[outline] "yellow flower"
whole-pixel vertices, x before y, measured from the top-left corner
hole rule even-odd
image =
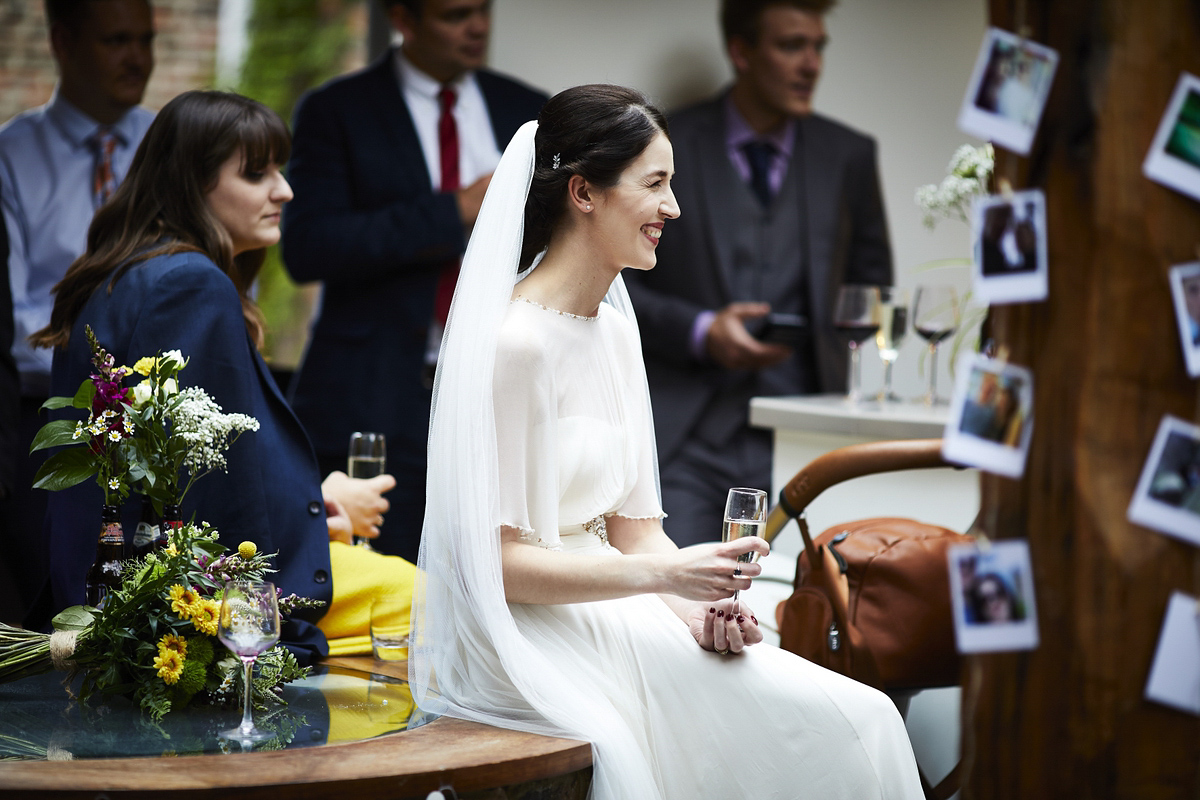
[[[244,541],[238,545],[238,554],[243,559],[248,560],[254,557],[257,552],[257,548],[254,542],[248,541]]]
[[[173,556],[177,556],[179,552],[174,542],[172,541],[167,545],[166,551],[169,555]]]
[[[168,595],[171,602],[171,607],[183,620],[190,619],[197,611],[200,598],[194,591],[177,584],[170,587]]]
[[[149,376],[156,363],[155,357],[143,357],[137,361],[133,367],[133,371],[143,376]]]
[[[187,640],[183,637],[168,634],[162,637],[158,643],[158,647],[160,655],[164,654],[169,651],[178,653],[182,657],[186,657],[187,653]]]
[[[160,651],[160,655],[155,657],[154,664],[158,675],[167,685],[173,685],[178,681],[183,669],[183,658],[179,653],[172,650]]]
[[[215,636],[218,628],[219,608],[219,603],[211,598],[206,598],[197,602],[194,608],[192,619],[193,624],[197,630],[210,636]]]

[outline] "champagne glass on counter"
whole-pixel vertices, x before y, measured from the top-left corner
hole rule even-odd
[[[386,472],[386,451],[385,434],[376,432],[353,432],[350,438],[347,473],[349,477],[367,479],[376,477]],[[354,536],[354,544],[368,549],[372,549],[367,538]]]
[[[252,668],[258,656],[269,649],[279,640],[280,624],[275,586],[271,582],[233,581],[226,584],[222,594],[218,625],[218,639],[244,663],[243,717],[240,726],[220,733],[221,738],[237,740],[244,743],[267,740],[276,737],[276,733],[256,728],[252,721],[251,704]]]
[[[860,349],[862,344],[876,334],[880,327],[880,286],[847,284],[840,287],[833,317],[833,326],[848,342],[850,353],[849,383],[847,398],[852,404],[861,401],[861,364]]]
[[[935,406],[949,402],[937,395],[937,353],[939,344],[954,334],[961,322],[961,306],[959,297],[954,287],[945,285],[918,286],[914,294],[913,313],[915,331],[929,344],[929,367],[928,393],[923,401],[928,405]]]
[[[767,516],[767,492],[758,489],[737,487],[729,489],[725,510],[722,534],[722,541],[726,543],[735,541],[746,536],[762,536]],[[749,552],[739,556],[738,561],[742,563],[754,563],[758,557],[758,552]],[[739,592],[735,591],[733,596],[732,615],[735,619],[740,613]]]
[[[906,290],[894,287],[880,287],[881,312],[879,330],[874,334],[880,357],[884,367],[884,384],[877,398],[880,402],[897,402],[902,399],[892,389],[893,366],[898,356],[898,350],[906,336],[908,325],[908,299]]]

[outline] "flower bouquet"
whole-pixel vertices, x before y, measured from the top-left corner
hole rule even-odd
[[[232,580],[263,581],[274,570],[252,542],[243,542],[236,553],[227,553],[214,528],[180,523],[169,527],[169,544],[126,561],[102,564],[108,586],[91,605],[70,607],[54,617],[52,635],[0,625],[0,683],[59,669],[84,676],[78,698],[83,703],[96,694],[128,696],[156,722],[169,712],[194,702],[235,703],[244,685],[240,661],[216,638],[221,587]],[[225,413],[199,386],[180,390],[177,376],[188,362],[178,350],[139,360],[133,368],[117,367],[89,327],[85,330],[92,350],[93,372],[73,397],[51,397],[43,406],[51,409],[74,408],[87,412],[86,420],[55,420],[42,427],[30,449],[63,448],[48,458],[34,479],[36,488],[63,490],[94,476],[113,512],[135,487],[161,511],[165,504],[177,504],[198,477],[225,466],[224,451],[245,431],[258,429],[258,421],[246,415]],[[252,702],[261,709],[268,699],[278,699],[281,685],[309,674],[284,647],[276,646],[258,657],[258,676],[251,682]],[[278,599],[281,615],[323,603],[292,595]],[[124,381],[135,374],[145,378],[134,387],[125,387]]]
[[[265,580],[271,570],[268,556],[257,552],[254,543],[244,541],[235,553],[227,553],[213,528],[188,524],[172,531],[169,547],[125,562],[123,584],[110,594],[102,610],[82,605],[69,608],[54,617],[52,635],[0,625],[0,683],[59,669],[84,676],[78,698],[83,703],[97,694],[130,696],[154,721],[193,702],[236,705],[242,689],[242,664],[216,637],[221,587],[230,580]],[[277,646],[258,657],[259,669],[251,688],[254,705],[263,708],[268,700],[279,700],[280,686],[309,674],[286,648]],[[278,599],[281,615],[321,603],[291,595]]]

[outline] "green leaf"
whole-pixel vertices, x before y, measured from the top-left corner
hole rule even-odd
[[[91,410],[96,388],[91,380],[86,380],[82,384],[72,400],[71,406],[81,409]]]
[[[74,397],[57,396],[48,398],[42,405],[40,409],[54,410],[69,407],[74,407]]]
[[[57,446],[84,443],[90,438],[90,434],[82,433],[79,438],[75,437],[77,423],[72,420],[56,420],[48,423],[41,428],[36,435],[30,448],[31,453],[40,450]]]
[[[87,606],[77,605],[65,609],[57,614],[52,620],[52,624],[55,630],[64,631],[74,630],[81,631],[91,626],[97,613],[96,609]]]
[[[97,473],[98,468],[93,460],[93,456],[88,447],[65,449],[53,455],[44,462],[37,472],[33,486],[35,488],[57,491],[79,484]]]

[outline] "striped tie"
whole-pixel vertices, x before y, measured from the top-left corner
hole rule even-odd
[[[94,200],[97,208],[108,200],[116,189],[116,181],[112,165],[112,156],[118,140],[107,126],[100,126],[90,139],[96,155],[96,161],[93,186]]]

